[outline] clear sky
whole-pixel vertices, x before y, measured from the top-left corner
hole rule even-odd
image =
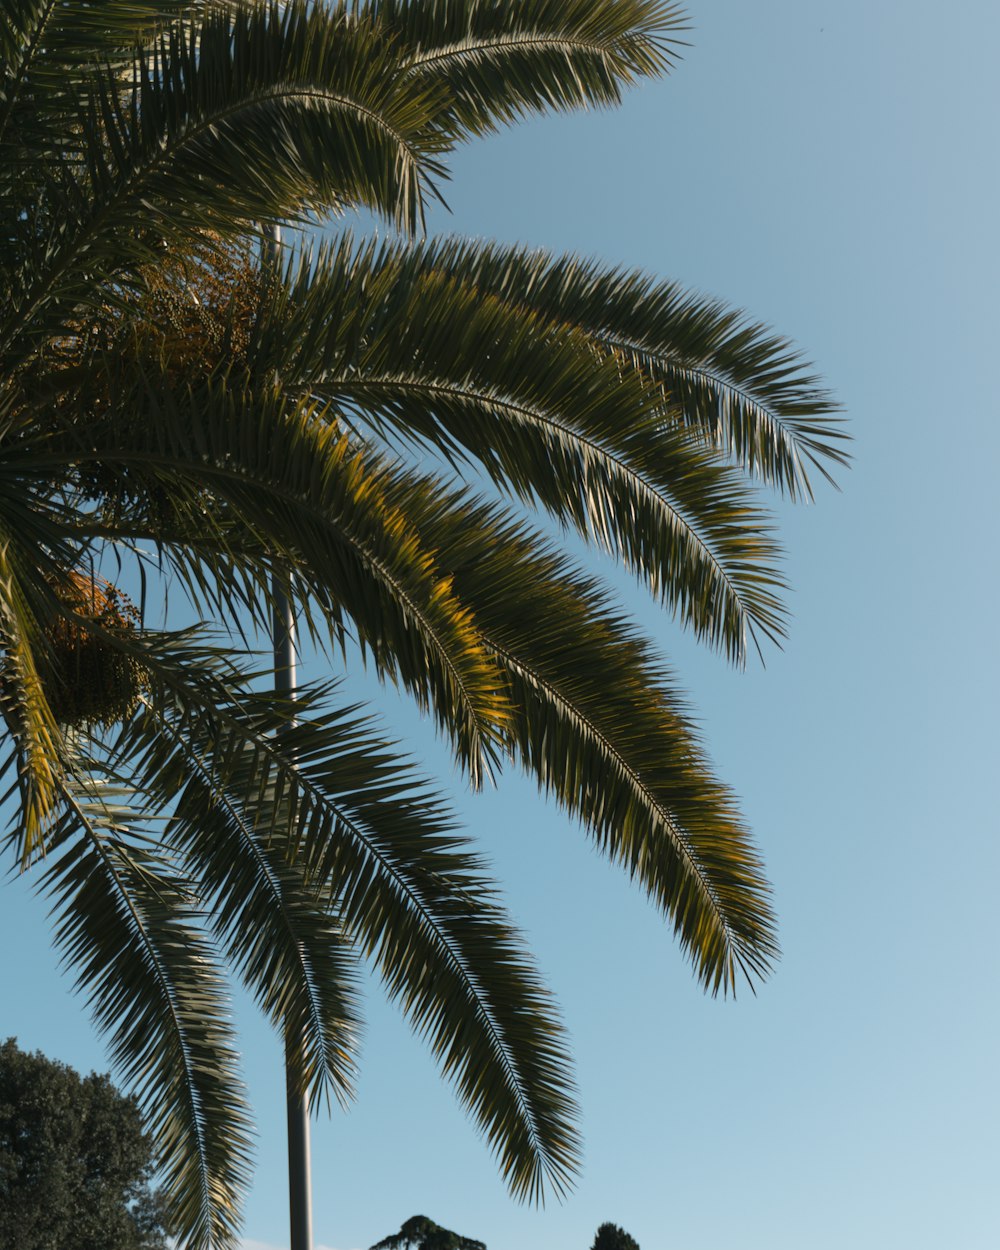
[[[810,508],[780,508],[794,616],[789,644],[741,674],[695,646],[623,579],[621,593],[683,676],[720,773],[740,795],[775,884],[784,959],[759,995],[722,1003],[702,996],[657,914],[527,782],[511,774],[494,793],[457,799],[470,828],[484,843],[563,1012],[574,1042],[586,1143],[585,1171],[572,1198],[542,1211],[515,1206],[428,1055],[373,987],[358,1104],[322,1117],[313,1126],[316,1243],[337,1250],[367,1247],[418,1211],[497,1250],[588,1250],[599,1222],[621,1223],[645,1250],[994,1250],[1000,1243],[996,886],[1000,869],[995,826],[998,690],[995,484],[1000,448],[997,393],[1000,185],[997,164],[999,5],[991,0],[690,0],[692,46],[670,79],[639,88],[620,111],[535,122],[462,152],[436,229],[570,250],[641,267],[741,305],[799,342],[829,381],[850,415],[856,466]],[[84,1069],[108,1065],[82,1005],[55,970],[43,907],[16,878],[2,887],[6,958],[0,968],[0,1031]],[[246,1068],[261,1134],[255,1188],[247,1210],[247,1247],[287,1247],[281,1058],[277,1044],[241,1003]],[[417,754],[456,787],[446,761],[412,711],[390,708]]]

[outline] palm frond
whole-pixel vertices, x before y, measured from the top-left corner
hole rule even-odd
[[[577,1168],[578,1148],[569,1061],[556,1012],[477,857],[470,853],[449,812],[401,757],[397,746],[356,708],[320,708],[319,693],[302,690],[292,705],[234,687],[229,662],[192,638],[166,636],[141,644],[155,708],[175,708],[176,734],[186,736],[211,764],[210,774],[246,827],[275,854],[284,849],[289,866],[299,865],[307,888],[320,891],[357,950],[371,961],[420,1036],[424,1037],[495,1154],[510,1189],[517,1197],[538,1200],[546,1190],[564,1192]]]
[[[426,193],[439,170],[433,154],[442,144],[428,129],[434,103],[421,84],[400,82],[398,55],[373,23],[319,4],[249,5],[209,15],[198,27],[173,26],[143,50],[123,86],[121,74],[96,68],[78,91],[80,102],[63,151],[42,150],[45,204],[32,215],[36,235],[18,231],[17,265],[9,274],[8,314],[0,322],[0,345],[9,353],[20,338],[20,356],[94,298],[96,269],[105,282],[98,299],[107,301],[110,283],[133,281],[137,267],[158,260],[164,249],[187,246],[197,231],[215,231],[229,239],[246,233],[250,222],[306,221],[310,215],[360,203],[408,230],[418,226]],[[135,230],[137,215],[146,228]]]
[[[622,91],[636,80],[664,74],[682,46],[677,36],[687,29],[680,6],[655,0],[513,0],[501,6],[482,0],[437,0],[432,5],[415,0],[376,0],[371,9],[401,42],[409,77],[444,88],[446,103],[436,123],[458,137],[485,133],[532,113],[620,103]]]
[[[471,606],[484,641],[503,665],[512,689],[516,713],[509,730],[512,749],[542,787],[581,820],[599,847],[635,877],[668,916],[703,985],[713,993],[734,991],[739,974],[751,984],[765,974],[777,952],[769,890],[760,862],[732,795],[716,779],[674,681],[630,621],[614,607],[606,591],[546,541],[497,505],[488,505],[432,479],[399,480],[400,504],[452,573],[456,592]]]
[[[53,193],[51,163],[67,152],[67,140],[78,135],[80,96],[96,71],[109,71],[124,84],[131,78],[137,48],[162,34],[173,22],[189,28],[202,22],[209,13],[238,8],[242,0],[163,0],[149,4],[136,0],[104,0],[98,5],[81,0],[6,0],[0,7],[0,184],[6,206],[20,210],[4,220],[4,230],[13,229],[22,248],[37,230],[46,213],[41,202]],[[19,217],[22,230],[15,229]]]
[[[202,561],[214,555],[213,575],[225,581],[228,568],[244,569],[263,588],[275,570],[296,569],[295,583],[316,600],[332,623],[346,613],[381,674],[401,680],[420,702],[454,730],[460,757],[476,785],[491,765],[507,714],[507,700],[498,668],[480,646],[473,621],[451,593],[446,572],[438,569],[401,512],[386,503],[382,468],[310,404],[291,407],[280,390],[246,392],[218,378],[194,390],[183,387],[163,373],[128,375],[124,389],[109,401],[113,419],[86,428],[90,447],[68,452],[76,464],[101,465],[111,474],[128,472],[128,490],[161,491],[166,504],[149,533],[168,546],[176,539],[178,561],[192,549]],[[53,466],[68,453],[54,450],[34,463]],[[227,542],[231,531],[246,537],[242,545]]]
[[[196,922],[197,898],[141,827],[141,819],[112,788],[84,772],[68,779],[62,790],[64,813],[52,842],[41,887],[55,900],[56,940],[110,1045],[117,1070],[138,1094],[157,1145],[172,1224],[193,1250],[224,1250],[237,1246],[239,1206],[249,1180],[250,1135],[228,1020],[228,1001],[211,952]]]
[[[847,437],[834,400],[790,342],[720,301],[700,296],[675,283],[659,282],[641,272],[608,267],[570,255],[554,256],[539,250],[439,238],[419,247],[429,268],[543,319],[553,332],[567,327],[586,333],[596,348],[612,354],[622,368],[631,368],[659,389],[665,419],[702,432],[711,445],[743,469],[794,498],[810,498],[809,464],[826,477],[849,460],[843,445]]]
[[[52,711],[39,668],[39,652],[44,651],[44,642],[27,586],[31,584],[10,533],[0,526],[0,714],[14,746],[16,759],[16,785],[19,795],[19,817],[14,826],[19,831],[17,851],[23,865],[45,845],[58,810],[58,794],[64,768],[64,745],[61,730]]]
[[[454,463],[479,465],[504,491],[541,508],[621,558],[699,636],[742,663],[748,636],[780,637],[784,631],[778,551],[770,523],[740,475],[724,466],[705,440],[678,423],[665,422],[661,394],[574,327],[554,326],[507,299],[494,298],[456,276],[440,272],[420,248],[355,244],[348,238],[299,271],[293,281],[283,326],[272,328],[268,348],[277,355],[288,386],[353,412],[383,437],[406,439],[434,447]]]
[[[295,853],[295,810],[283,797],[259,788],[254,770],[257,749],[244,743],[227,744],[205,728],[204,717],[168,700],[147,703],[142,714],[124,726],[113,751],[156,809],[170,812],[161,841],[197,882],[202,905],[226,955],[273,1024],[297,1039],[303,1066],[297,1075],[316,1097],[330,1091],[345,1105],[353,1095],[361,1030],[357,959],[338,921],[315,887],[309,885]]]

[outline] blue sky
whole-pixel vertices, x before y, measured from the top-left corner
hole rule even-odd
[[[619,111],[534,122],[464,151],[454,163],[449,216],[435,214],[432,229],[534,244],[632,264],[741,305],[799,343],[834,388],[851,420],[855,466],[809,508],[779,507],[794,618],[788,644],[742,674],[693,644],[623,578],[615,585],[684,679],[719,771],[741,797],[775,885],[784,959],[755,999],[706,1000],[653,910],[525,780],[511,774],[496,792],[470,798],[413,710],[385,701],[417,755],[452,784],[470,829],[487,849],[574,1038],[586,1146],[585,1171],[571,1200],[540,1212],[510,1202],[481,1143],[420,1045],[373,988],[358,1105],[314,1124],[315,1236],[329,1250],[364,1248],[419,1211],[498,1250],[588,1250],[599,1222],[621,1223],[645,1250],[842,1250],[842,1246],[993,1250],[1000,1240],[995,1187],[998,1125],[995,888],[1000,866],[993,813],[998,682],[995,483],[1000,447],[996,378],[999,188],[996,160],[1000,5],[960,0],[945,9],[924,0],[690,0],[692,46],[670,79],[640,88]],[[3,1032],[80,1068],[108,1066],[82,1005],[54,969],[43,908],[15,878],[2,892],[8,956],[0,970]],[[286,1247],[281,1054],[266,1029],[239,1004],[247,1073],[260,1129],[257,1180],[247,1211],[248,1247]]]

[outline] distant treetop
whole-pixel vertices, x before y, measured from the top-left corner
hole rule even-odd
[[[591,1250],[640,1250],[638,1243],[622,1228],[610,1222],[605,1222],[598,1229]]]
[[[372,1246],[369,1250],[486,1250],[485,1243],[459,1235],[438,1225],[427,1217],[420,1215],[416,1215],[405,1222],[398,1233],[387,1237]]]

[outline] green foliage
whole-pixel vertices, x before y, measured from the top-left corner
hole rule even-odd
[[[609,1222],[604,1222],[598,1229],[591,1250],[639,1250],[638,1243],[621,1227]]]
[[[436,1224],[427,1217],[419,1215],[409,1218],[402,1226],[399,1233],[388,1236],[372,1246],[369,1250],[486,1250],[485,1244],[479,1241],[461,1236]]]
[[[534,511],[614,554],[686,628],[736,662],[786,628],[779,546],[758,487],[808,497],[810,476],[845,462],[834,404],[790,345],[740,313],[647,276],[566,257],[460,240],[418,241],[416,234],[456,144],[537,112],[614,104],[635,81],[667,72],[676,56],[684,15],[665,0],[400,0],[312,3],[0,0],[0,711],[5,727],[0,769],[16,804],[5,849],[52,901],[58,945],[150,1118],[174,1223],[193,1248],[234,1246],[252,1138],[228,1015],[227,970],[241,979],[276,1026],[302,1030],[301,1086],[350,1099],[359,1031],[356,963],[368,959],[453,1084],[517,1197],[568,1189],[581,1155],[567,1046],[556,1011],[472,846],[388,733],[326,684],[300,691],[299,703],[258,693],[274,679],[248,652],[270,628],[275,583],[292,601],[306,636],[335,655],[352,638],[380,678],[400,685],[432,716],[472,785],[519,762],[659,906],[708,991],[728,993],[765,975],[778,950],[767,881],[732,794],[716,779],[673,676],[598,582],[527,521]],[[159,630],[94,610],[108,573],[136,578],[144,600],[165,582],[208,627]],[[314,250],[304,240],[315,221],[361,204],[401,233],[382,245],[343,237]],[[112,704],[65,697],[83,654],[129,678]],[[261,227],[287,222],[297,231],[273,272],[255,262]]]
[[[13,1038],[0,1045],[0,1245],[21,1250],[42,1250],[72,1246],[74,1250],[167,1250],[159,1196],[149,1189],[153,1169],[150,1139],[144,1132],[136,1100],[120,1095],[107,1077],[93,1074],[83,1078],[66,1065],[19,1050]]]

